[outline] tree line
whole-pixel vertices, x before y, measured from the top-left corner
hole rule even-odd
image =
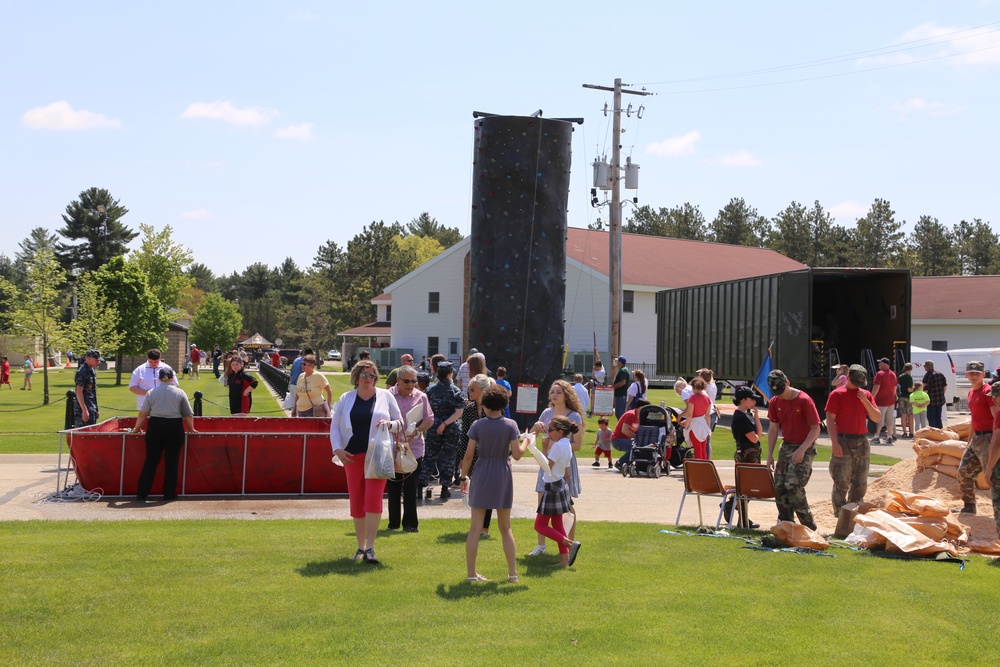
[[[909,235],[903,232],[904,221],[898,220],[889,200],[876,199],[867,214],[857,219],[854,227],[839,226],[817,200],[810,208],[794,201],[772,218],[765,217],[741,198],[732,198],[709,223],[696,205],[688,203],[668,208],[644,206],[634,209],[622,227],[623,232],[767,248],[813,267],[909,268],[915,276],[987,275],[1000,274],[1000,239],[989,224],[979,219],[958,221],[949,228],[931,215],[920,216]],[[591,229],[604,229],[605,223],[600,220],[590,225]]]
[[[281,338],[286,345],[337,346],[339,331],[373,320],[376,311],[370,300],[394,281],[462,239],[458,229],[445,227],[425,212],[406,225],[373,222],[343,246],[329,240],[318,247],[312,265],[301,269],[290,257],[274,267],[255,262],[241,272],[216,276],[206,264],[196,263],[190,250],[175,242],[169,225],[160,230],[141,223],[137,233],[122,220],[130,211],[104,189],[90,188],[65,207],[63,226],[54,233],[41,227],[32,230],[12,259],[0,253],[0,336],[38,338],[47,356],[56,350],[100,349],[106,357],[141,356],[149,347],[165,347],[164,333],[170,321],[191,317],[190,338],[200,347],[210,349],[216,342],[228,348],[241,336],[258,332],[271,340]],[[139,249],[129,252],[128,244],[141,235]],[[48,403],[48,378],[45,372],[44,393]]]

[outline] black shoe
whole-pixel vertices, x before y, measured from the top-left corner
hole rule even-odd
[[[387,530],[397,530],[401,527],[398,525],[387,525]]]
[[[578,541],[574,541],[569,550],[567,566],[573,566],[574,564],[581,546],[581,543]]]
[[[144,504],[147,500],[147,496],[143,496],[139,495],[141,496],[136,496],[134,502],[140,504]]]
[[[966,503],[960,513],[964,514],[968,514],[977,515],[977,508],[975,504]]]
[[[760,524],[751,520],[751,521],[748,522],[747,527],[749,529],[756,530],[760,528]]]
[[[419,532],[417,527],[415,526],[407,526],[402,528],[403,532],[411,533],[415,533]]]
[[[614,467],[619,470],[623,469],[622,468],[622,464],[621,460],[619,460],[614,463]]]
[[[445,500],[451,498],[452,494],[448,487],[442,487],[440,495],[440,500]]]
[[[369,564],[378,564],[379,562],[375,555],[373,548],[369,548],[364,551],[364,561]]]
[[[428,500],[432,500],[432,489],[429,487],[427,487],[425,493],[424,498]]]

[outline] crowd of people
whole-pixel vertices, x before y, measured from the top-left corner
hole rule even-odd
[[[389,498],[388,529],[419,532],[418,505],[435,497],[447,502],[456,488],[467,500],[472,514],[465,548],[469,582],[485,581],[475,566],[481,538],[488,537],[494,512],[508,567],[508,581],[517,581],[516,547],[510,521],[513,499],[512,460],[520,460],[534,441],[543,459],[537,476],[537,543],[527,556],[545,555],[548,541],[555,542],[561,567],[574,564],[581,546],[574,502],[582,490],[576,452],[581,452],[587,416],[596,402],[594,392],[608,377],[599,359],[589,380],[578,374],[571,381],[555,380],[548,390],[548,406],[524,435],[509,417],[511,390],[502,367],[491,372],[483,355],[474,349],[458,369],[441,354],[423,358],[418,366],[408,353],[385,377],[385,389],[377,365],[364,352],[349,371],[353,389],[334,400],[329,380],[317,370],[317,359],[308,347],[295,359],[289,375],[292,417],[329,417],[333,456],[345,471],[357,545],[354,559],[376,564],[375,543],[383,512],[383,494]],[[945,379],[928,360],[918,381],[909,362],[896,374],[887,358],[881,358],[871,383],[864,365],[840,365],[825,404],[825,424],[831,443],[832,508],[837,516],[845,505],[865,499],[872,446],[897,440],[896,421],[899,416],[901,438],[912,438],[919,429],[942,424]],[[778,519],[817,529],[806,493],[822,424],[817,406],[807,391],[792,386],[784,372],[776,369],[768,374],[767,435],[757,408],[760,398],[749,386],[734,389],[731,426],[735,463],[763,464],[773,471]],[[135,430],[146,428],[146,457],[139,480],[137,501],[146,501],[159,460],[165,459],[164,498],[176,498],[178,456],[185,431],[194,432],[193,413],[176,375],[156,348],[148,350],[145,362],[133,370],[129,384],[139,412]],[[983,472],[991,481],[995,515],[1000,517],[1000,382],[986,383],[983,362],[973,361],[966,366],[973,428],[958,471],[965,513],[976,513],[975,478]],[[598,418],[593,467],[630,465],[642,408],[649,405],[647,380],[642,370],[629,370],[625,357],[616,358],[608,386],[614,393],[615,426],[606,415]],[[711,369],[702,369],[688,381],[680,378],[673,387],[685,405],[677,422],[696,459],[712,459],[711,437],[719,418],[718,388]],[[249,414],[257,381],[246,370],[246,359],[240,350],[203,355],[193,346],[189,361],[211,357],[215,374],[228,388],[231,414]],[[391,479],[369,478],[364,471],[370,440],[385,426],[400,447],[404,442],[416,459],[416,469]],[[102,359],[99,350],[88,350],[75,376],[74,426],[93,424],[98,421],[95,368]],[[758,528],[745,512],[731,503],[724,509],[727,519],[739,510],[743,527]],[[9,384],[9,364],[4,356],[0,385]],[[612,463],[612,450],[621,452],[617,462]],[[572,515],[568,529],[563,517]]]

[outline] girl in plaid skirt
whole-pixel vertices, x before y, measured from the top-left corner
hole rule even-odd
[[[579,426],[565,417],[552,417],[548,427],[549,445],[545,454],[548,460],[550,472],[543,472],[544,490],[541,495],[534,527],[539,534],[553,540],[559,545],[560,561],[559,566],[569,566],[574,564],[581,544],[568,538],[563,524],[562,515],[570,511],[571,502],[567,479],[573,454],[569,438],[579,431]]]

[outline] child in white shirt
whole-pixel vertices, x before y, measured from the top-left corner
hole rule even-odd
[[[559,544],[560,566],[570,566],[574,563],[581,544],[568,538],[563,524],[562,515],[570,511],[571,501],[567,479],[573,454],[569,438],[579,430],[579,426],[564,417],[553,417],[548,426],[550,444],[545,454],[548,460],[550,472],[543,472],[544,491],[538,506],[535,527],[535,531]]]

